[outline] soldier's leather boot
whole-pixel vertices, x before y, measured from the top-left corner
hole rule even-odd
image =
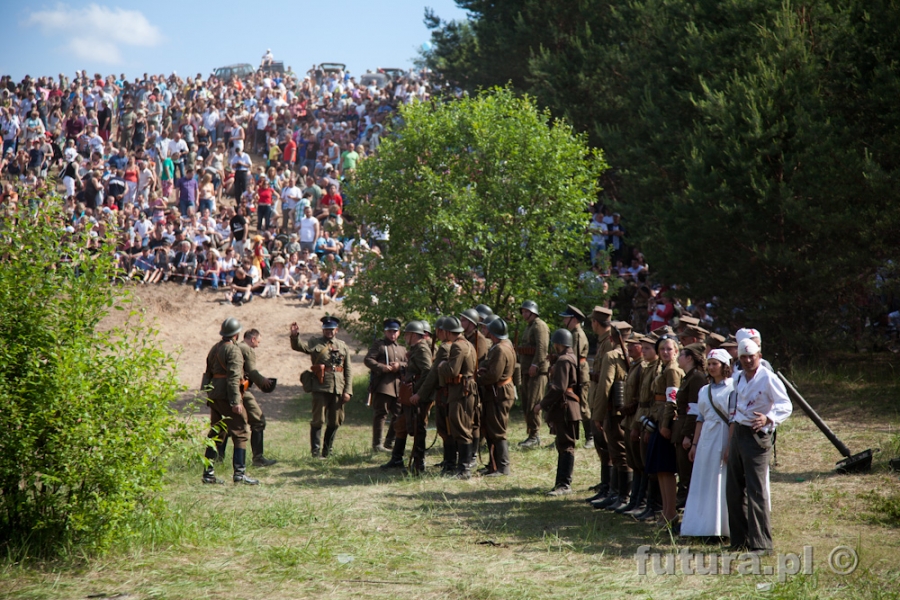
[[[227,447],[228,438],[227,437],[222,441],[216,443],[217,457],[216,455],[215,461],[220,463],[224,463],[225,456]]]
[[[324,443],[321,456],[323,459],[328,457],[332,453],[333,445],[338,427],[326,427],[324,438]]]
[[[506,476],[510,474],[510,465],[508,440],[496,440],[494,443],[494,458],[496,469],[485,476],[492,477]]]
[[[384,452],[388,452],[387,448],[383,444],[383,422],[379,421],[373,422],[372,447],[373,453]]]
[[[224,480],[216,477],[213,465],[211,464],[205,468],[202,477],[202,482],[205,484],[225,484]],[[212,462],[216,461],[217,455],[217,450],[211,447],[207,447],[205,451],[205,458]]]
[[[623,514],[636,517],[643,513],[646,508],[646,504],[650,477],[645,473],[643,473],[640,479],[640,485],[634,507],[626,511],[623,511]]]
[[[604,497],[591,502],[592,507],[595,509],[601,509],[611,505],[618,501],[618,492],[619,470],[612,468],[610,470],[610,476],[609,493]]]
[[[321,447],[321,442],[322,430],[321,426],[310,426],[310,435],[311,453],[314,458],[320,457]]]
[[[387,434],[384,441],[383,446],[388,450],[392,449],[396,438],[396,434],[394,428],[394,424],[396,417],[392,416],[391,417],[388,423],[388,427]]]
[[[605,509],[614,511],[620,508],[627,506],[632,492],[633,482],[634,480],[632,471],[623,468],[619,470],[618,485],[619,483],[617,502],[606,506]]]
[[[253,458],[252,461],[253,466],[262,467],[268,467],[277,463],[277,460],[264,458],[264,430],[251,431],[251,437],[250,441]]]
[[[556,481],[554,488],[546,494],[549,496],[560,496],[567,495],[573,492],[571,484],[574,467],[575,457],[573,453],[563,452],[558,455],[558,459]]]
[[[457,462],[458,458],[458,449],[456,441],[454,438],[448,436],[444,441],[444,459],[441,474],[444,475],[452,475],[456,473]]]
[[[651,478],[648,485],[648,493],[646,507],[644,512],[634,518],[640,521],[651,521],[655,522],[656,519],[655,514],[661,510],[661,494],[657,478]]]
[[[523,441],[518,444],[519,448],[525,449],[536,448],[540,447],[541,442],[539,437],[536,433],[535,435],[529,435],[527,439]]]
[[[386,464],[381,465],[380,469],[405,468],[404,459],[404,454],[407,441],[407,437],[406,437],[396,439],[392,449],[392,454],[390,459]]]
[[[584,419],[582,422],[584,433],[585,438],[584,447],[586,449],[593,449],[595,445],[593,437],[593,433],[591,425],[591,421],[588,419]]]
[[[618,514],[624,514],[634,509],[641,502],[641,495],[644,488],[644,477],[642,474],[635,477],[633,473],[633,476],[629,500],[627,504],[615,508],[614,511]]]
[[[461,479],[471,479],[476,462],[475,455],[475,448],[474,443],[461,443],[457,442],[458,454],[457,465],[455,471],[456,478]]]
[[[604,499],[609,495],[610,491],[609,483],[611,466],[607,465],[601,465],[601,481],[597,484],[588,489],[596,493],[592,496],[585,499],[585,502],[592,503]]]
[[[246,475],[245,469],[246,459],[246,449],[235,448],[233,454],[233,483],[241,483],[249,485],[258,485],[259,481]]]

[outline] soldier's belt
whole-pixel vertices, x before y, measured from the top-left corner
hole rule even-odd
[[[499,381],[495,384],[494,385],[499,388],[510,384],[514,381],[511,377],[503,380]]]
[[[472,375],[458,375],[458,376],[447,379],[447,385],[459,385],[463,383],[468,379],[472,379]]]
[[[536,348],[532,347],[516,347],[516,353],[520,355],[524,355],[529,356],[536,354]]]
[[[214,374],[213,377],[215,379],[224,379],[229,377],[229,375],[227,374]]]
[[[654,401],[659,402],[664,402],[666,399],[666,395],[664,394],[654,394]]]
[[[343,372],[344,368],[339,366],[335,366],[325,365],[325,371],[334,372]]]

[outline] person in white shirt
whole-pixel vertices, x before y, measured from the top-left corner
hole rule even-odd
[[[759,345],[749,337],[738,343],[738,354],[742,370],[734,385],[734,401],[730,402],[731,416],[727,463],[726,495],[728,507],[731,549],[769,555],[773,549],[770,516],[768,465],[774,429],[791,415],[792,407],[784,385],[772,370],[761,368],[761,353]]]
[[[302,190],[297,186],[295,177],[290,177],[289,185],[284,187],[281,194],[282,202],[282,231],[286,233],[293,231],[295,220],[295,209],[302,196]]]
[[[234,197],[239,200],[247,189],[249,181],[249,174],[252,167],[252,161],[249,155],[241,149],[235,153],[230,162],[231,167],[234,171],[234,181],[233,188]]]
[[[307,250],[311,253],[314,251],[315,244],[319,236],[320,225],[319,220],[312,215],[312,208],[308,206],[304,208],[304,215],[300,222],[300,244],[302,249]]]

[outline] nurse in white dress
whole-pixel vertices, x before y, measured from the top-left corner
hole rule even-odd
[[[716,348],[708,354],[708,373],[713,382],[700,389],[697,405],[688,405],[691,412],[698,415],[694,437],[689,457],[694,463],[690,487],[681,525],[681,535],[687,537],[729,537],[729,526],[725,492],[726,478],[726,465],[724,459],[729,437],[729,397],[733,389],[729,352]]]

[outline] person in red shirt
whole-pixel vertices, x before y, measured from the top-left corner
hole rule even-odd
[[[287,142],[284,148],[282,157],[283,161],[287,167],[292,169],[297,157],[297,145],[293,138],[294,137],[289,137]]]
[[[321,197],[320,202],[320,212],[316,216],[320,221],[326,219],[331,215],[342,215],[343,201],[341,195],[337,193],[335,184],[329,184],[326,189],[326,194]]]
[[[259,183],[256,196],[258,209],[257,208],[258,215],[257,230],[262,233],[269,227],[272,222],[272,215],[273,201],[272,190],[266,177],[261,177]],[[263,225],[265,222],[265,228]]]

